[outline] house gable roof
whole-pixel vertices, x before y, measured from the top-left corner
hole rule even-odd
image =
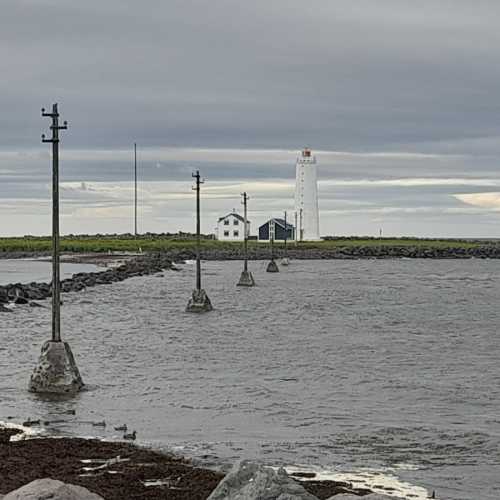
[[[232,212],[233,213],[230,213],[225,216],[219,218],[218,221],[219,222],[231,216],[235,217],[237,219],[242,222],[244,222],[244,218],[240,215],[236,213]],[[247,223],[251,222],[247,220]]]
[[[268,224],[272,221],[274,221],[274,223],[282,227],[283,229],[292,230],[294,229],[294,226],[291,224],[287,222],[286,225],[284,219],[278,218],[273,218],[269,220],[261,226],[260,227],[266,226]]]

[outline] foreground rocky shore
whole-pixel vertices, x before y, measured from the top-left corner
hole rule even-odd
[[[33,496],[17,496],[11,492],[33,481],[48,478],[83,487],[97,496],[71,496],[72,499],[101,498],[109,500],[158,499],[181,500],[272,500],[282,499],[293,500],[345,500],[362,496],[373,500],[387,498],[379,495],[372,496],[370,490],[355,488],[349,483],[330,481],[315,481],[313,477],[303,482],[282,472],[247,462],[238,463],[227,476],[219,472],[194,466],[189,460],[138,447],[130,443],[71,438],[42,438],[14,441],[9,440],[18,430],[0,428],[0,495],[7,495],[5,500],[29,498],[33,500],[40,498],[64,499],[69,497],[32,495],[46,488],[61,488],[60,484],[38,482],[25,489]]]

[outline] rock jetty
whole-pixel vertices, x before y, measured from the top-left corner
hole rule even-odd
[[[117,267],[98,272],[80,273],[75,274],[70,278],[61,281],[61,292],[74,292],[98,285],[105,284],[109,284],[122,281],[131,277],[148,275],[157,273],[172,267],[172,261],[164,254],[147,254],[127,261],[123,264]],[[27,284],[16,283],[4,286],[0,286],[0,312],[9,312],[4,304],[10,303],[23,304],[32,303],[33,300],[41,300],[51,297],[52,291],[51,284],[34,282]]]
[[[311,259],[315,260],[328,259],[391,259],[395,258],[422,259],[500,259],[500,245],[491,244],[476,246],[445,246],[441,247],[425,246],[397,246],[381,245],[320,247],[296,246],[288,245],[286,254],[289,259]],[[203,249],[203,260],[240,260],[244,258],[243,249],[237,246],[213,248]],[[248,248],[248,260],[268,260],[270,256],[270,251],[266,247],[252,246]],[[164,254],[174,261],[195,259],[195,251],[178,249],[180,250],[167,250]],[[276,259],[285,257],[285,251],[283,247],[275,246],[274,251]]]

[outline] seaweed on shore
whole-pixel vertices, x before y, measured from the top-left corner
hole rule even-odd
[[[66,438],[40,438],[9,442],[10,436],[20,431],[11,429],[0,429],[0,495],[10,492],[34,480],[47,477],[82,486],[108,500],[159,499],[180,500],[206,500],[225,475],[219,472],[195,466],[187,459],[122,442],[107,442],[94,439]],[[331,481],[307,481],[300,483],[312,494],[323,500],[340,493],[352,492],[348,484]],[[356,490],[356,494],[361,496],[371,493],[367,490]]]

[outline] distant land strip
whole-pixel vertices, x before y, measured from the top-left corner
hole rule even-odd
[[[316,242],[299,242],[289,241],[286,250],[288,257],[298,259],[352,259],[375,258],[451,258],[456,259],[479,258],[500,258],[500,240],[392,238],[342,237],[330,237],[324,240]],[[103,235],[67,236],[60,238],[61,253],[73,254],[136,253],[160,253],[174,261],[189,260],[195,258],[196,241],[194,235],[183,233],[179,235],[161,234],[147,234],[136,237],[132,235]],[[26,258],[50,255],[52,240],[48,237],[38,237],[27,236],[15,238],[0,238],[0,258]],[[204,235],[201,241],[202,256],[203,260],[235,260],[243,258],[243,242],[222,242]],[[256,260],[270,258],[270,243],[251,240],[248,245],[249,259]],[[274,248],[276,257],[285,256],[285,245],[281,242],[276,242]]]

